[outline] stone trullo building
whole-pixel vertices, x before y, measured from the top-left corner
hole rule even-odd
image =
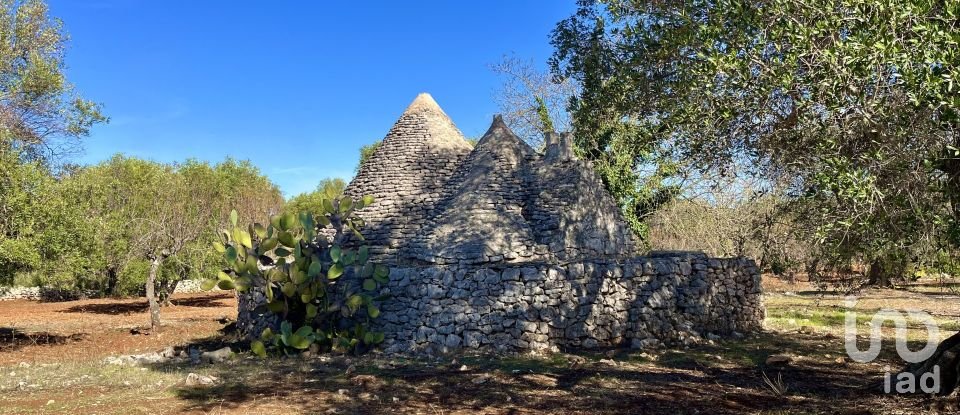
[[[630,229],[626,226],[615,203],[590,168],[573,157],[569,135],[550,134],[545,154],[539,154],[520,139],[498,117],[473,148],[429,94],[420,94],[398,120],[375,153],[360,168],[356,177],[346,189],[346,194],[355,198],[372,194],[378,202],[358,214],[366,221],[364,236],[382,261],[392,264],[505,264],[525,262],[553,262],[605,256],[610,259],[633,255],[635,247]]]
[[[386,334],[388,351],[446,350],[459,348],[542,349],[628,345],[639,347],[664,342],[692,342],[709,333],[722,335],[757,329],[763,319],[758,268],[748,259],[717,259],[694,253],[662,253],[639,257],[633,235],[590,165],[574,157],[570,134],[548,134],[544,151],[539,153],[514,135],[498,116],[474,147],[428,94],[420,94],[407,108],[345,191],[350,197],[373,195],[377,202],[357,213],[366,222],[363,233],[377,260],[393,266],[386,289],[393,295],[384,305],[379,323]],[[248,313],[258,301],[241,301],[240,326],[249,328],[255,318]]]

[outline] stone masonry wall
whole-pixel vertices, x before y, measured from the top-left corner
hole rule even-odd
[[[639,257],[617,262],[585,261],[562,265],[534,264],[498,267],[442,266],[401,267],[392,269],[389,284],[383,289],[393,295],[381,307],[383,312],[377,323],[387,336],[385,351],[393,353],[447,352],[463,348],[485,348],[508,351],[617,346],[646,347],[662,344],[691,344],[709,335],[728,335],[759,330],[764,314],[761,300],[759,271],[752,259],[715,259],[693,254],[677,254],[663,257]],[[252,320],[251,310],[263,299],[262,294],[254,293],[241,299],[239,325],[253,335],[275,321]]]
[[[66,291],[51,289],[47,289],[35,286],[33,287],[0,287],[0,301],[11,300],[68,300],[84,298],[97,298],[101,293],[95,290],[77,291]],[[201,287],[202,280],[185,280],[178,283],[174,293],[198,293],[205,292]],[[212,291],[221,291],[215,286]]]

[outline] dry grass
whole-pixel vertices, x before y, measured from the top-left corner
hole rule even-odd
[[[214,348],[226,339],[219,333],[221,315],[233,315],[233,299],[201,296],[165,312],[168,326],[161,336],[130,335],[128,327],[145,322],[146,314],[136,308],[136,300],[83,303],[27,304],[0,303],[0,318],[30,309],[32,315],[3,325],[32,333],[43,332],[58,339],[83,334],[74,340],[0,346],[0,413],[344,413],[511,414],[544,413],[571,414],[620,413],[844,413],[848,414],[929,413],[934,408],[956,408],[955,401],[916,397],[892,397],[870,392],[865,386],[881,378],[885,367],[900,367],[891,341],[886,341],[880,360],[866,365],[837,359],[845,356],[842,338],[842,296],[811,292],[800,285],[787,285],[785,289],[769,290],[764,299],[768,307],[767,332],[741,340],[725,340],[688,349],[670,349],[646,352],[624,349],[587,352],[574,351],[546,356],[504,356],[464,355],[435,359],[402,359],[379,356],[260,360],[244,355],[224,364],[197,366],[182,364],[139,368],[103,365],[102,356],[159,349],[168,344],[200,344]],[[879,289],[863,293],[855,309],[865,316],[881,307],[930,310],[944,329],[956,330],[957,319],[945,315],[957,311],[957,297]],[[183,381],[190,372],[216,376],[224,381],[215,387],[186,387]],[[772,354],[788,354],[795,359],[788,366],[768,366],[765,359]],[[925,338],[920,327],[910,329],[911,338]]]

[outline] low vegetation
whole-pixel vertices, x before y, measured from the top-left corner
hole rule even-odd
[[[681,349],[577,351],[543,355],[492,356],[473,354],[414,359],[367,354],[362,359],[342,354],[266,359],[256,358],[220,320],[237,312],[233,296],[216,293],[174,297],[162,337],[139,335],[122,328],[138,324],[146,305],[142,300],[95,300],[61,303],[0,302],[0,318],[28,311],[36,317],[17,325],[18,332],[36,339],[0,349],[0,413],[174,413],[279,412],[364,413],[392,412],[405,413],[530,413],[559,411],[567,413],[678,413],[714,413],[836,413],[838,402],[843,402],[843,413],[916,413],[957,410],[957,398],[885,395],[870,389],[890,369],[901,365],[895,350],[893,328],[885,328],[882,352],[877,362],[856,363],[845,356],[841,310],[843,295],[815,292],[812,285],[766,278],[768,315],[765,332],[742,339],[723,339]],[[956,310],[943,302],[960,300],[960,293],[946,289],[934,292],[920,284],[905,290],[873,289],[863,292],[853,311],[867,317],[880,307],[928,309],[941,325],[943,337],[958,324]],[[239,353],[226,363],[194,365],[186,362],[138,366],[104,364],[107,356],[158,350],[170,345],[183,349],[215,350],[227,344]],[[189,386],[186,380],[190,373],[218,379],[212,386]],[[912,325],[909,329],[910,340],[926,339],[924,328]],[[42,341],[41,332],[62,339],[81,333],[72,340]],[[789,363],[777,364],[767,361],[778,354],[789,357]],[[861,316],[861,333],[868,331]]]
[[[384,333],[371,330],[370,321],[380,316],[379,303],[387,297],[378,294],[380,287],[388,282],[389,268],[370,260],[369,249],[364,244],[354,249],[345,246],[348,230],[359,240],[363,239],[359,231],[363,221],[353,213],[374,202],[371,196],[355,201],[348,196],[322,199],[323,212],[316,215],[308,211],[273,216],[267,226],[256,223],[250,225],[248,232],[236,226],[238,214],[233,210],[230,220],[233,227],[231,231],[223,231],[223,243],[213,243],[227,266],[218,278],[204,281],[204,288],[236,289],[242,294],[261,289],[267,302],[254,312],[259,315],[272,314],[279,317],[279,325],[265,328],[251,344],[252,351],[263,358],[269,353],[285,355],[309,349],[314,352],[360,352],[368,350],[384,340]]]

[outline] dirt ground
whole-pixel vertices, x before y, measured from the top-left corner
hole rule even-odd
[[[886,369],[897,370],[902,364],[894,350],[892,328],[884,328],[884,350],[879,360],[868,364],[851,362],[843,348],[843,295],[817,292],[807,284],[766,279],[767,330],[743,339],[727,339],[686,349],[573,351],[542,356],[526,355],[507,356],[461,355],[432,359],[402,359],[372,354],[361,357],[331,356],[261,360],[251,357],[225,328],[235,316],[236,301],[231,293],[177,295],[174,306],[162,310],[164,330],[154,334],[141,329],[148,319],[145,300],[90,300],[56,303],[0,301],[0,414],[29,413],[128,414],[196,413],[342,413],[502,414],[689,413],[715,414],[768,413],[894,414],[899,413],[957,413],[957,397],[889,396],[866,388],[882,379]],[[960,295],[949,285],[918,285],[907,290],[873,290],[862,292],[855,308],[863,325],[877,308],[920,309],[932,313],[940,326],[942,339],[960,328]],[[229,344],[239,353],[228,362],[210,365],[168,364],[140,367],[104,364],[104,357],[159,350],[169,346],[215,349]],[[207,387],[185,386],[189,372],[217,377],[219,384]],[[784,354],[793,359],[786,365],[767,364],[768,356]],[[911,326],[910,339],[926,339],[923,329]]]

